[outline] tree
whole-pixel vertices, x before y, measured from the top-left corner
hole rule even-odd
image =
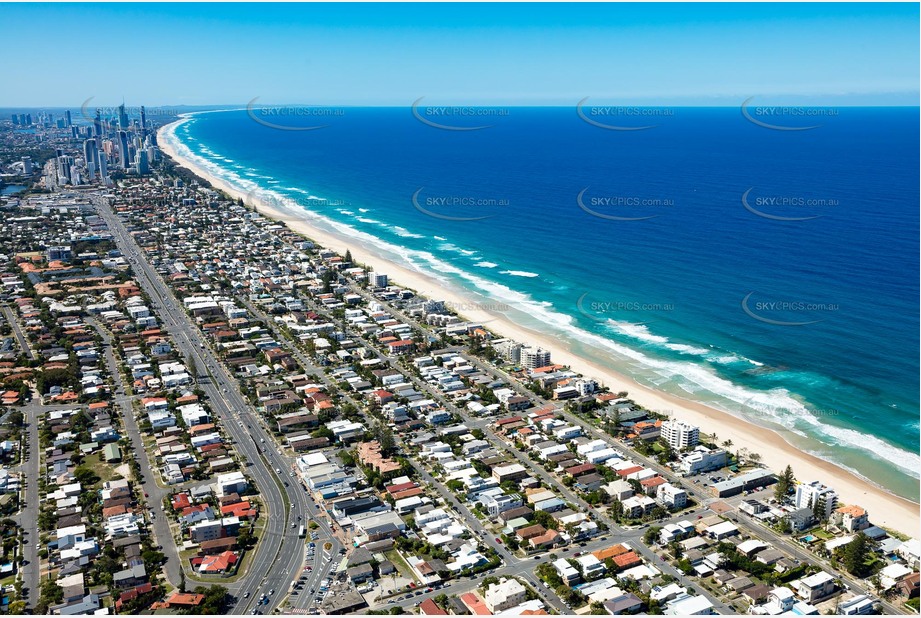
[[[54,581],[50,580],[46,580],[41,583],[39,599],[36,608],[36,613],[41,614],[46,614],[49,605],[53,605],[63,602],[63,588]]]
[[[196,383],[198,382],[198,368],[196,363],[191,353],[186,356],[186,366],[188,370],[193,382]]]
[[[381,452],[385,455],[389,454],[394,448],[396,443],[392,429],[383,423],[377,422],[372,427],[372,433],[377,441],[379,442],[381,448]]]
[[[826,519],[826,498],[823,496],[817,496],[813,498],[811,506],[813,515],[817,522],[824,522]]]
[[[853,541],[844,546],[842,560],[844,567],[850,574],[863,577],[867,574],[867,570],[866,560],[871,551],[869,539],[863,532],[859,532],[855,537]]]
[[[222,586],[217,585],[213,585],[209,587],[201,586],[196,587],[193,592],[196,594],[201,594],[205,597],[200,605],[191,609],[191,613],[197,614],[212,615],[225,614],[228,597],[226,589]]]
[[[610,509],[611,517],[616,521],[620,521],[623,516],[624,512],[624,508],[622,502],[619,500],[614,500],[614,501]]]
[[[778,502],[782,502],[785,498],[794,484],[794,476],[793,471],[790,465],[788,465],[780,476],[775,486],[774,496]]]

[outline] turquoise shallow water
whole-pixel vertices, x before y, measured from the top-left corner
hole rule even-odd
[[[246,111],[198,114],[175,131],[189,153],[218,175],[330,230],[351,235],[392,259],[456,285],[527,326],[556,335],[574,350],[650,385],[718,407],[758,423],[782,429],[793,444],[846,467],[903,496],[918,500],[918,108],[844,108],[811,131],[789,132],[766,129],[745,120],[737,109],[677,109],[656,118],[656,128],[631,132],[604,130],[581,120],[571,108],[512,108],[481,131],[441,131],[416,120],[408,109],[347,109],[322,119],[325,129],[285,131],[254,121]],[[285,126],[316,126],[316,117],[277,118]],[[474,117],[451,122],[481,125]],[[803,124],[791,117],[778,123]]]

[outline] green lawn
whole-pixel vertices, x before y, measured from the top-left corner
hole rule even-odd
[[[111,481],[117,475],[114,467],[104,461],[102,451],[99,451],[85,457],[82,465],[90,469],[104,482]]]
[[[411,569],[402,556],[396,549],[392,549],[383,553],[391,562],[400,573],[403,576],[418,582]]]

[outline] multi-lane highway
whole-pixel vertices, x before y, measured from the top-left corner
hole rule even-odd
[[[233,612],[240,613],[252,610],[267,611],[277,607],[291,590],[290,583],[299,580],[297,593],[287,598],[288,605],[301,610],[312,604],[319,584],[338,560],[339,545],[316,506],[291,473],[292,457],[281,452],[260,418],[241,394],[236,383],[157,273],[145,259],[122,223],[105,203],[99,202],[99,209],[124,252],[134,266],[139,280],[163,318],[164,325],[185,355],[195,364],[210,403],[247,463],[246,471],[259,487],[269,519],[255,556],[251,557],[244,576],[228,586],[238,597]],[[578,495],[559,484],[557,480],[509,444],[487,431],[486,436],[490,443],[534,472],[541,480],[558,487],[563,497],[607,525],[614,540],[602,542],[604,547],[613,542],[628,541],[647,561],[678,579],[684,586],[708,597],[718,611],[729,613],[733,610],[664,562],[640,541],[638,532],[622,529],[601,510],[594,509]],[[499,552],[505,564],[494,572],[520,575],[533,583],[533,558],[520,559],[494,540],[474,515],[462,504],[420,464],[412,462],[423,480],[442,494],[484,542]],[[307,373],[328,384],[328,379],[260,309],[241,298],[250,311],[265,321],[294,354]],[[311,517],[320,525],[316,553],[309,561],[313,570],[303,571],[305,542],[297,537],[297,528]],[[813,557],[781,537],[743,520],[739,523],[755,536],[768,537],[775,544],[800,559],[814,561]],[[540,403],[546,403],[499,369],[466,355],[480,369],[504,379],[517,390]],[[564,410],[559,411],[566,419],[581,426],[586,435],[610,439],[585,420]],[[447,402],[447,408],[471,427],[485,427],[486,422]],[[632,452],[628,455],[657,470],[672,482],[684,483],[667,470]],[[426,383],[410,375],[415,387],[442,402],[443,396]],[[549,605],[560,611],[567,611],[555,594],[540,591]],[[425,326],[394,307],[388,307],[395,315],[425,332]],[[440,592],[434,591],[399,602],[406,608]],[[686,487],[704,506],[711,498],[697,487]],[[394,360],[375,350],[376,357],[395,368]],[[323,545],[329,539],[333,545],[329,558],[324,557]],[[353,290],[368,300],[376,300],[364,290],[352,285]],[[275,590],[267,604],[259,603],[262,593]],[[347,394],[342,395],[359,409],[364,409]],[[856,582],[842,578],[858,590]],[[459,581],[451,592],[457,591],[462,585]]]
[[[305,540],[298,538],[298,524],[311,516],[306,491],[290,476],[291,460],[279,452],[274,440],[259,421],[258,416],[241,394],[235,381],[217,359],[196,326],[180,306],[168,287],[145,258],[134,240],[103,197],[97,196],[93,198],[99,214],[107,223],[119,247],[132,264],[138,282],[150,297],[155,309],[162,319],[162,327],[170,334],[184,357],[193,363],[201,379],[199,386],[207,395],[209,404],[234,443],[237,453],[247,461],[245,472],[255,483],[259,491],[267,521],[255,551],[244,564],[245,574],[226,587],[237,597],[233,613],[241,613],[254,608],[263,594],[275,590],[259,611],[264,613],[276,608],[291,583],[299,574],[304,555]]]

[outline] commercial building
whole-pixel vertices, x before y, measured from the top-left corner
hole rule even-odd
[[[776,478],[770,470],[758,468],[738,475],[732,478],[716,483],[711,486],[711,493],[717,497],[729,497],[737,495],[747,490],[751,490],[757,487],[770,485],[776,482]]]

